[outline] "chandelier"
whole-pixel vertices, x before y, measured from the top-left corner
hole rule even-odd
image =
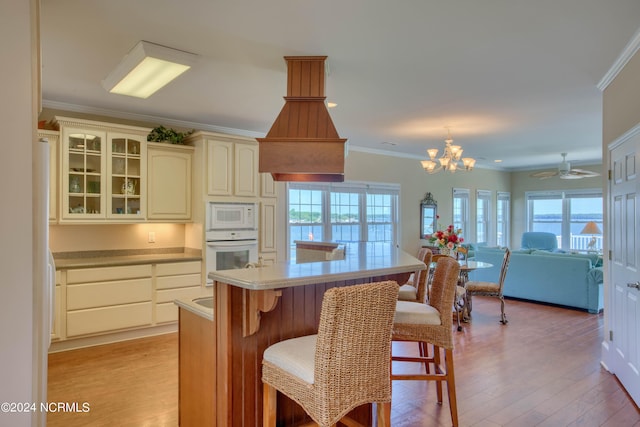
[[[446,171],[453,173],[462,168],[467,171],[473,170],[476,160],[469,157],[462,158],[463,149],[458,145],[452,145],[453,141],[451,137],[449,128],[447,128],[447,137],[445,140],[445,146],[444,151],[441,157],[437,158],[439,149],[434,148],[426,150],[430,158],[431,159],[420,161],[424,170],[431,174],[441,171]]]

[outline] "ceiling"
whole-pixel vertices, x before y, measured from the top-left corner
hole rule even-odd
[[[640,0],[502,0],[405,0],[401,1],[363,0],[252,0],[41,0],[42,79],[44,106],[150,119],[160,124],[186,122],[191,127],[240,132],[257,138],[265,135],[285,102],[286,76],[285,55],[327,55],[328,73],[326,84],[327,100],[339,104],[329,111],[340,136],[348,139],[349,147],[423,158],[428,147],[443,148],[448,126],[456,144],[460,144],[467,155],[478,159],[476,167],[516,170],[557,165],[562,151],[573,165],[601,162],[601,91],[596,87],[640,28]],[[139,39],[199,54],[196,66],[147,100],[106,93],[100,83]]]

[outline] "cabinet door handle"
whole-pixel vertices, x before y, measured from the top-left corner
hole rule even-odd
[[[634,283],[627,283],[627,287],[632,288],[634,288],[640,290],[640,282],[638,281]]]

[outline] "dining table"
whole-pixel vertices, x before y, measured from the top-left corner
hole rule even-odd
[[[469,278],[469,272],[479,269],[492,268],[494,265],[488,262],[469,260],[465,259],[463,260],[457,260],[460,266],[458,286],[465,288]],[[467,303],[466,292],[461,300],[462,300],[462,320],[467,323],[470,319],[467,309]],[[431,282],[435,268],[437,262],[432,262],[430,266],[429,279],[429,283]],[[459,300],[455,302],[458,304]],[[460,326],[458,330],[461,330]]]
[[[462,314],[462,321],[466,322],[470,322],[470,317],[468,309],[468,301],[466,293],[466,284],[468,281],[468,274],[472,271],[478,269],[482,269],[489,268],[493,267],[493,264],[488,262],[469,260],[458,260],[460,265],[459,282],[458,286],[461,286],[465,288],[465,293],[463,297]]]

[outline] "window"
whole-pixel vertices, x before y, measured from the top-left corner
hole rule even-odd
[[[497,192],[496,212],[497,214],[496,241],[497,245],[508,248],[510,240],[510,193],[506,192]]]
[[[585,250],[590,249],[602,251],[602,235],[584,235],[580,233],[589,221],[595,222],[602,231],[602,222],[603,210],[601,190],[577,190],[575,191],[540,192],[526,192],[528,219],[528,231],[543,231],[555,233],[558,240],[558,247],[567,250]],[[595,240],[594,244],[590,246],[591,240]]]
[[[397,243],[397,210],[399,189],[398,185],[355,183],[288,183],[288,208],[289,258],[295,259],[295,240],[338,241],[371,241]]]
[[[491,206],[491,191],[485,190],[477,190],[476,195],[476,242],[483,242],[489,244],[493,244],[490,232],[490,227],[492,219]]]
[[[324,217],[323,212],[324,203],[322,190],[318,189],[302,189],[290,188],[288,193],[289,197],[288,203],[289,219],[289,233],[292,242],[295,240],[323,240],[323,221]]]
[[[470,235],[469,224],[470,224],[469,201],[469,197],[470,193],[468,189],[453,188],[453,224],[456,229],[463,229],[463,237]]]

